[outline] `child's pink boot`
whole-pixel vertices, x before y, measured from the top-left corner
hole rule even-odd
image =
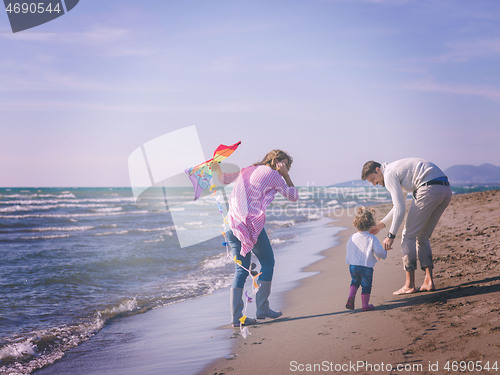
[[[363,294],[362,292],[361,296],[362,302],[362,310],[365,311],[369,311],[374,310],[374,306],[371,304],[369,304],[370,294]]]
[[[354,309],[354,305],[356,293],[358,289],[358,287],[351,285],[350,288],[350,290],[347,302],[345,307],[348,309],[352,310]]]

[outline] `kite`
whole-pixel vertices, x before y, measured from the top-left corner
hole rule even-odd
[[[219,163],[231,155],[238,147],[241,143],[241,140],[231,146],[219,145],[213,154],[212,158],[194,167],[186,169],[185,171],[192,183],[194,188],[194,193],[195,195],[194,200],[196,201],[204,190],[211,185],[211,181],[213,173],[212,169],[210,168],[210,164],[214,162]]]

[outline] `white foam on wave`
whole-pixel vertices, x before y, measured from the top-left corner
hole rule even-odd
[[[71,235],[69,234],[62,234],[60,235],[46,235],[38,236],[24,237],[20,237],[21,240],[40,240],[57,239],[71,237]]]
[[[148,240],[143,241],[143,243],[158,243],[163,242],[165,241],[165,237],[161,236],[159,237],[154,239]]]
[[[143,228],[123,230],[111,231],[95,233],[92,235],[97,236],[101,236],[120,235],[124,235],[135,232],[150,233],[161,232],[162,235],[173,236],[174,227],[168,226],[170,227],[152,228]],[[146,242],[160,242],[165,239],[159,239],[161,240],[145,241]]]
[[[169,227],[151,228],[142,228],[134,229],[134,231],[143,232],[156,232],[160,231],[160,232],[164,231],[166,232],[170,232],[176,228],[173,226],[167,226]]]
[[[75,199],[76,197],[75,195],[69,192],[64,192],[56,197],[61,198],[70,198]]]
[[[41,204],[47,202],[39,202],[30,204],[22,203],[13,205],[0,208],[0,212],[20,212],[39,211],[56,209],[65,208],[82,208],[91,209],[95,212],[109,212],[122,210],[122,208],[108,207],[108,205],[102,204]]]
[[[119,304],[119,305],[104,309],[104,310],[98,312],[97,315],[102,318],[111,318],[116,316],[117,315],[129,312],[132,312],[138,309],[138,304],[136,298],[131,298],[133,299],[126,300]]]
[[[58,231],[71,231],[69,232],[76,231],[86,231],[91,230],[97,228],[94,226],[72,226],[70,227],[38,227],[30,229],[30,231],[37,232]]]
[[[0,204],[41,204],[50,203],[54,204],[71,202],[75,204],[90,203],[106,204],[107,203],[135,203],[134,197],[120,197],[98,198],[77,198],[73,194],[67,195],[60,195],[44,194],[45,195],[34,194],[25,195],[15,194],[11,195],[0,195],[0,197],[7,199],[8,200],[1,201]]]
[[[92,234],[95,236],[102,236],[117,235],[121,235],[128,234],[129,232],[129,230],[121,230],[119,231],[107,232],[103,232]]]
[[[221,254],[207,259],[203,261],[202,268],[202,269],[207,270],[212,270],[218,268],[224,267],[228,264],[232,263],[233,262],[231,258],[227,256],[227,253],[223,253]]]
[[[107,321],[119,315],[129,313],[133,313],[140,310],[137,300],[134,297],[123,301],[117,305],[102,309],[98,311],[86,321],[80,324],[72,325],[66,325],[34,331],[30,333],[28,337],[24,336],[16,336],[2,339],[2,344],[0,344],[0,360],[2,363],[1,373],[12,375],[29,374],[36,370],[51,364],[63,357],[66,352],[71,349],[88,340],[103,328]]]
[[[276,239],[271,239],[270,241],[272,245],[276,245],[281,244],[286,242],[287,241],[279,238],[274,238]]]
[[[9,206],[0,208],[0,212],[6,212],[4,213],[15,212],[26,212],[36,210],[48,210],[58,207],[54,205],[41,205],[37,206],[29,205],[12,205],[14,206]]]
[[[69,219],[72,218],[95,217],[106,216],[129,215],[138,215],[151,214],[151,212],[146,210],[141,210],[139,211],[126,211],[114,212],[96,213],[74,214],[37,214],[15,215],[0,215],[0,218],[10,219],[14,218],[14,219],[37,218],[65,218]]]
[[[99,208],[91,209],[92,212],[101,213],[105,213],[118,212],[123,210],[122,207],[106,207],[104,208]]]
[[[340,204],[339,203],[339,201],[335,199],[334,199],[332,200],[331,200],[324,204],[327,206],[336,205]]]
[[[201,221],[193,221],[189,222],[184,222],[185,225],[195,226],[199,227],[202,226],[203,222]]]
[[[34,356],[36,352],[35,351],[36,346],[33,342],[34,338],[30,338],[10,345],[6,345],[0,349],[0,362],[10,358],[17,359],[21,359],[28,356]]]
[[[322,216],[324,215],[322,215],[318,213],[314,213],[312,214],[308,214],[307,216],[308,220],[318,220],[324,217]]]
[[[167,210],[170,212],[180,212],[185,211],[185,208],[183,207],[172,207]]]
[[[346,203],[345,201],[343,205],[347,207],[355,206],[359,204],[358,201],[347,201]]]
[[[288,220],[275,220],[267,221],[267,225],[268,224],[279,227],[287,227],[292,226],[296,224],[295,220],[290,219]]]

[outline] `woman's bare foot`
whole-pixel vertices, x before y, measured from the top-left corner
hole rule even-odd
[[[408,287],[405,285],[400,289],[394,292],[393,291],[393,295],[397,295],[408,294],[416,293],[418,291],[416,288],[412,287]]]

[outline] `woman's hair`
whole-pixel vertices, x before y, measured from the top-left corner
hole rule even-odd
[[[276,149],[271,151],[260,161],[252,165],[256,166],[261,165],[266,165],[272,168],[272,169],[276,169],[276,165],[277,161],[285,159],[288,160],[288,169],[290,169],[293,162],[293,158],[285,152],[281,150]]]
[[[357,230],[362,231],[368,231],[371,227],[375,225],[374,213],[374,209],[368,209],[362,206],[358,207],[356,215],[354,219],[353,223]]]

